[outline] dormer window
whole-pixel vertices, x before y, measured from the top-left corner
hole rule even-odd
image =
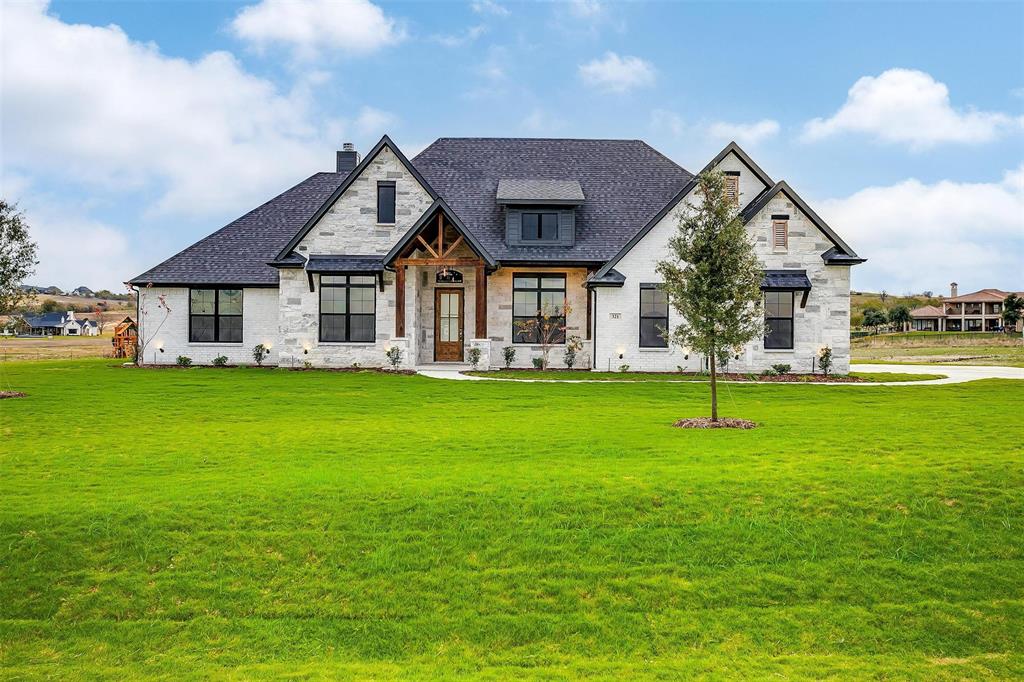
[[[558,212],[524,212],[522,214],[522,240],[527,241],[554,241],[558,239]]]
[[[731,171],[727,171],[725,174],[725,193],[728,200],[733,204],[738,206],[739,202],[739,182],[740,176],[739,172]]]

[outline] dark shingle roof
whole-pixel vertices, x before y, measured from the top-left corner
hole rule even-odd
[[[496,200],[500,203],[518,203],[541,202],[549,201],[568,204],[579,204],[583,202],[585,197],[579,182],[575,180],[512,179],[502,178],[497,183]]]
[[[53,327],[64,326],[66,312],[51,312],[33,316],[28,316],[24,317],[25,322],[31,327],[35,328],[40,327]]]
[[[384,266],[381,256],[377,255],[311,255],[305,266],[306,272],[327,274],[334,273],[361,272],[384,272]]]
[[[327,172],[314,175],[153,268],[133,278],[130,283],[143,286],[149,283],[160,284],[247,284],[276,286],[280,279],[276,269],[267,265],[289,241],[341,183],[348,174]]]
[[[811,290],[811,283],[804,270],[765,270],[761,287],[764,290]]]
[[[413,159],[412,163],[497,260],[530,260],[603,261],[612,256],[692,178],[691,174],[640,140],[529,139],[503,138],[440,138]],[[586,199],[577,210],[575,244],[571,247],[510,247],[505,244],[505,225],[502,208],[496,201],[498,180],[513,178],[560,180],[573,179],[579,182]]]

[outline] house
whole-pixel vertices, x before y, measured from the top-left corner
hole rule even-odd
[[[268,361],[285,366],[381,366],[389,347],[401,348],[405,365],[464,361],[470,348],[480,348],[483,368],[501,366],[504,346],[516,348],[515,366],[528,367],[542,353],[536,337],[522,325],[543,310],[564,319],[564,337],[580,337],[588,367],[665,371],[702,369],[706,359],[669,345],[659,331],[679,322],[660,289],[655,267],[696,187],[695,176],[640,140],[439,138],[410,161],[386,135],[362,159],[349,143],[336,154],[336,172],[319,172],[129,282],[139,289],[139,332],[147,363],[173,363],[179,354],[204,364],[223,354],[233,363],[247,362],[256,343],[271,349]],[[733,142],[704,167],[721,170],[763,265],[767,333],[729,358],[731,371],[755,371],[780,362],[808,372],[821,347],[832,347],[836,371],[847,372],[849,361],[850,267],[864,261],[786,182],[774,180]],[[554,350],[551,364],[560,366],[562,353]]]
[[[92,319],[79,318],[79,322],[81,326],[81,335],[86,336],[98,336],[100,332],[97,322]]]
[[[74,336],[83,335],[83,325],[86,321],[80,318],[76,318],[73,310],[65,312],[53,312],[32,316],[25,316],[24,320],[30,329],[30,333],[34,335],[59,336],[59,335]]]
[[[1003,301],[1012,293],[1024,297],[1024,292],[1007,292],[997,289],[984,289],[964,295],[958,295],[958,286],[956,282],[950,284],[950,297],[943,300],[941,306],[924,306],[911,311],[912,329],[916,331],[985,331],[990,332],[1003,330]],[[1018,321],[1016,331],[1021,331],[1021,321]]]

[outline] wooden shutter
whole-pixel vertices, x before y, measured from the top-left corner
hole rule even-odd
[[[773,238],[773,248],[788,248],[788,221],[782,220],[774,220],[772,224]]]
[[[738,205],[739,201],[739,175],[725,175],[725,190],[726,196],[733,204]]]

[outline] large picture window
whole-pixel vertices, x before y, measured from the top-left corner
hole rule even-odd
[[[320,330],[319,337],[321,342],[373,342],[375,338],[375,288],[376,278],[372,275],[322,275],[320,279]]]
[[[765,326],[764,349],[793,349],[793,325],[794,291],[767,291],[765,295]]]
[[[517,274],[513,276],[513,322],[512,337],[514,343],[540,343],[543,326],[556,326],[562,329],[549,336],[551,342],[560,344],[565,342],[565,313],[566,279],[564,274]],[[543,315],[549,315],[547,322],[543,322]],[[531,320],[536,323],[530,325]]]
[[[239,289],[190,289],[189,342],[228,343],[243,343],[243,291]]]
[[[668,328],[668,300],[666,292],[662,290],[655,284],[646,284],[642,283],[640,291],[640,318],[639,341],[640,347],[653,348],[668,348],[668,341],[666,335]]]
[[[522,240],[527,241],[556,241],[558,237],[558,226],[559,218],[557,213],[551,212],[523,212],[522,217]]]

